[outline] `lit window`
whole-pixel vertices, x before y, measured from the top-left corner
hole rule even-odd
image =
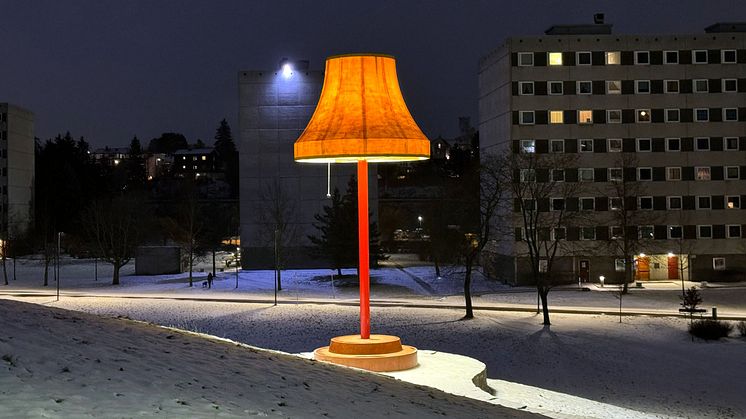
[[[551,172],[551,180],[554,182],[564,182],[565,178],[565,173],[564,169],[552,169]]]
[[[553,153],[564,153],[564,140],[560,139],[555,139],[550,141],[550,151]]]
[[[639,167],[638,170],[638,180],[643,181],[651,181],[652,179],[652,168],[648,167]]]
[[[721,257],[713,257],[712,262],[713,260],[713,270],[725,270],[726,268],[725,258]]]
[[[738,137],[725,137],[724,140],[724,146],[725,150],[730,151],[734,151],[738,150],[739,146],[739,142]]]
[[[728,93],[737,92],[737,79],[723,79],[722,82],[722,91]]]
[[[722,113],[723,111],[722,120],[728,122],[738,121],[738,109],[736,108],[723,108]]]
[[[679,93],[679,81],[677,80],[665,80],[664,83],[665,93]]]
[[[580,230],[580,240],[595,240],[595,228],[593,227],[581,227]]]
[[[678,51],[664,51],[664,64],[676,64],[679,62],[678,55]]]
[[[579,81],[577,85],[577,94],[582,95],[588,95],[592,94],[592,82],[590,81]]]
[[[709,196],[698,196],[697,199],[697,209],[711,209],[711,197]]]
[[[198,160],[197,156],[194,156],[192,157],[193,161],[194,161]]]
[[[611,52],[606,52],[605,57],[607,57],[605,61],[607,65],[619,65],[621,64],[620,53],[619,51],[615,51]]]
[[[653,210],[653,198],[648,196],[646,197],[639,197],[638,200],[638,207],[642,210]]]
[[[737,196],[727,196],[726,199],[726,208],[729,209],[739,209],[741,208],[740,201],[740,196],[736,195]]]
[[[531,52],[519,52],[518,55],[518,65],[521,66],[533,66],[534,64],[534,54]]]
[[[522,95],[534,95],[534,82],[532,81],[526,81],[524,82],[519,82],[519,94]]]
[[[635,92],[639,94],[649,94],[650,92],[650,81],[648,80],[636,80],[635,83]]]
[[[681,142],[680,138],[667,138],[666,141],[666,151],[672,152],[676,152],[681,151]]]
[[[708,137],[697,137],[699,138],[695,138],[695,146],[697,151],[706,151],[710,149],[710,138]]]
[[[708,60],[708,54],[707,50],[693,50],[692,53],[692,62],[695,64],[707,64]]]
[[[725,169],[725,179],[728,180],[738,180],[740,177],[740,170],[739,166],[726,166]]]
[[[186,160],[186,156],[183,156],[182,159],[185,160]]]
[[[563,82],[559,81],[549,81],[548,84],[549,88],[548,90],[550,95],[562,95],[563,93]]]
[[[649,123],[651,120],[650,110],[648,109],[638,109],[636,112],[636,121],[639,123]]]
[[[621,226],[611,226],[610,229],[610,238],[615,240],[617,239],[621,239],[623,236],[623,230]],[[619,260],[624,261],[624,259],[616,259]],[[622,267],[622,271],[624,270]]]
[[[521,125],[531,125],[535,123],[534,111],[520,111],[519,114],[520,118],[519,120]]]
[[[642,239],[653,239],[654,237],[654,228],[655,227],[647,225],[649,226],[640,226],[639,229],[639,237]]]
[[[695,122],[705,122],[709,121],[709,109],[707,108],[698,108],[694,109],[694,118]]]
[[[666,109],[664,114],[665,116],[665,122],[669,123],[673,123],[680,122],[680,110],[678,109]]]
[[[578,113],[578,120],[579,124],[592,124],[593,122],[593,114],[591,110],[579,110]]]
[[[667,167],[666,178],[670,181],[679,181],[681,180],[682,172],[680,167]]]
[[[668,238],[671,239],[678,239],[682,238],[682,227],[679,225],[672,225],[668,226]]]
[[[712,226],[710,225],[698,225],[697,228],[697,234],[698,238],[702,239],[707,238],[712,238]]]
[[[622,121],[622,114],[621,110],[607,110],[607,123],[621,123]]]
[[[182,168],[185,169],[186,169],[186,165],[183,165]]]
[[[695,179],[698,180],[703,181],[707,181],[711,180],[711,168],[709,167],[696,167],[695,170]]]
[[[727,237],[730,238],[741,238],[741,225],[727,225]]]
[[[577,61],[577,65],[591,65],[592,61],[591,52],[584,51],[582,52],[578,52],[576,53]]]
[[[621,81],[617,80],[613,81],[608,81],[606,82],[606,86],[607,94],[621,94]]]
[[[612,210],[621,210],[622,208],[623,202],[621,197],[610,197],[609,200],[609,209]]]
[[[679,196],[669,196],[671,197],[667,197],[668,205],[668,209],[671,210],[680,210],[682,207],[682,198]]]
[[[565,209],[565,202],[564,198],[551,198],[551,204],[550,209],[553,211],[561,211]]]
[[[608,139],[608,145],[607,150],[610,152],[621,152],[622,150],[622,140],[620,139]]]
[[[706,79],[695,79],[697,80],[693,80],[693,89],[694,93],[707,93],[709,90],[708,80]]]
[[[734,64],[738,61],[737,60],[736,50],[723,50],[721,53],[721,58],[722,63],[727,64]]]
[[[580,205],[580,209],[584,211],[593,211],[595,207],[595,199],[591,197],[587,197],[589,198],[581,198],[579,199]]]
[[[520,142],[521,148],[521,152],[524,153],[535,153],[535,140],[529,139],[525,140],[521,140]]]
[[[638,138],[637,141],[637,151],[640,152],[648,152],[652,151],[652,140],[649,138]]]
[[[625,259],[621,258],[616,258],[615,261],[615,271],[618,272],[625,272],[625,268],[626,264]]]
[[[580,140],[579,141],[579,151],[582,152],[593,152],[593,140],[591,139],[582,139]]]
[[[584,182],[593,182],[594,180],[594,169],[592,168],[580,168],[579,167],[578,172],[579,181]]]
[[[550,123],[553,124],[562,124],[564,120],[563,119],[563,111],[557,110],[553,111],[550,111]]]
[[[549,52],[549,65],[552,66],[560,66],[563,64],[562,57],[562,53],[560,52]]]
[[[638,65],[646,65],[650,63],[650,56],[649,51],[636,51],[635,54],[635,64]]]
[[[609,168],[608,171],[608,175],[609,181],[615,182],[622,181],[623,179],[623,172],[622,168]]]
[[[521,169],[520,172],[520,178],[521,182],[535,182],[536,180],[536,173],[534,169]]]

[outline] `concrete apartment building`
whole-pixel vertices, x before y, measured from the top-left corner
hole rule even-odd
[[[0,103],[0,231],[4,234],[17,236],[26,231],[32,220],[34,173],[35,158],[34,153],[34,116],[32,112],[8,103]]]
[[[720,23],[707,27],[701,34],[629,35],[612,34],[611,25],[601,24],[553,26],[543,36],[513,37],[481,59],[479,74],[479,128],[482,153],[496,152],[569,154],[573,159],[573,167],[564,168],[560,181],[585,183],[584,193],[567,200],[567,211],[586,211],[595,222],[585,227],[566,225],[559,258],[567,276],[596,282],[602,274],[610,282],[620,282],[624,274],[624,258],[605,249],[618,233],[608,215],[621,204],[601,191],[613,188],[613,182],[634,182],[639,195],[624,199],[624,205],[638,215],[650,214],[650,222],[636,227],[638,237],[644,238],[634,258],[636,280],[678,279],[707,280],[746,280],[746,23]],[[491,247],[504,280],[515,283],[530,282],[519,216],[512,216],[515,237]],[[552,211],[551,197],[543,197],[536,210]],[[634,167],[619,168],[622,155],[634,163]],[[554,182],[555,170],[542,178]]]
[[[343,195],[350,177],[355,171],[355,165],[332,164],[330,168],[323,164],[301,164],[295,162],[293,145],[310,120],[320,96],[324,75],[323,71],[310,71],[308,62],[283,60],[276,70],[240,71],[238,75],[239,97],[239,173],[242,267],[246,269],[265,269],[274,267],[273,235],[275,220],[279,217],[286,220],[289,225],[283,243],[286,267],[312,267],[327,266],[322,262],[310,257],[308,235],[320,234],[312,225],[315,214],[322,213],[324,205],[331,205],[326,190],[333,191],[336,186]],[[371,209],[376,220],[377,208],[377,182],[371,180],[369,195]],[[375,165],[371,165],[370,180],[376,179]]]

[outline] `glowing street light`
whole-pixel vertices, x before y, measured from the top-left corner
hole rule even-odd
[[[422,216],[418,216],[417,218],[419,223],[419,228],[422,229],[422,224],[423,218]]]
[[[290,65],[291,64],[287,62],[282,65],[282,73],[283,77],[288,78],[292,76],[292,66]]]

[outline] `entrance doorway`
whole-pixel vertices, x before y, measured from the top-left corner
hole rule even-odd
[[[669,256],[668,259],[668,279],[679,279],[679,260],[678,256]]]
[[[579,275],[582,282],[589,282],[590,274],[590,270],[589,266],[590,266],[589,260],[580,260],[579,265]]]
[[[642,256],[636,258],[636,267],[635,280],[650,280],[650,256]]]

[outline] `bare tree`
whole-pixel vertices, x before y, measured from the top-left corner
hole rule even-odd
[[[283,189],[279,178],[274,180],[265,182],[261,191],[261,198],[257,203],[257,209],[260,226],[259,236],[265,246],[274,248],[275,254],[275,259],[277,275],[277,289],[282,291],[281,273],[286,261],[288,248],[299,239],[298,216],[296,206],[296,201],[290,198],[287,192]]]
[[[203,254],[203,250],[200,246],[200,240],[206,228],[206,219],[203,213],[201,204],[198,199],[198,192],[195,184],[190,181],[186,181],[180,193],[180,198],[176,203],[171,217],[166,217],[163,221],[166,230],[174,241],[180,245],[183,251],[182,258],[188,267],[189,275],[189,287],[193,287],[193,275],[194,265]]]

